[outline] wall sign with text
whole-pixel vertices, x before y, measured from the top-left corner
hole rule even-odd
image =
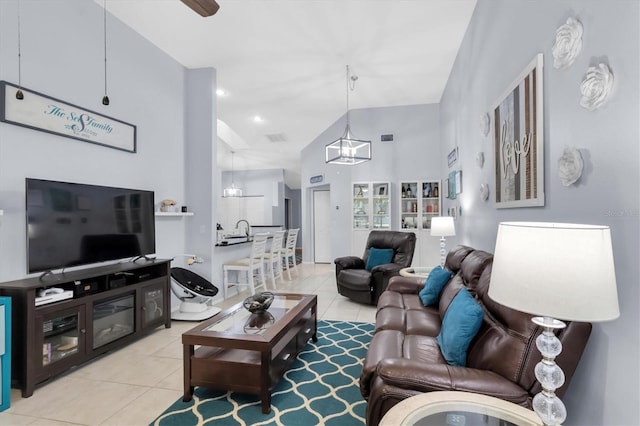
[[[15,96],[18,86],[5,81],[0,81],[0,121],[16,125],[63,136],[134,153],[136,152],[136,126],[71,104],[22,87],[24,98],[18,101]]]
[[[494,105],[493,113],[494,123],[494,135],[493,148],[495,183],[495,208],[502,208],[544,206],[544,193],[543,116],[543,55],[539,53],[513,82]]]

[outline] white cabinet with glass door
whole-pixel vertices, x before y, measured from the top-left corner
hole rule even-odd
[[[432,218],[441,215],[440,182],[437,180],[432,180],[430,181],[423,181],[421,184],[422,189],[421,196],[421,211],[422,215],[421,222],[421,229],[431,229],[431,222]]]
[[[390,229],[390,184],[387,182],[361,182],[359,183],[353,183],[352,188],[353,201],[352,205],[353,225],[353,230],[362,230],[381,229],[386,230]]]
[[[354,183],[352,191],[353,197],[352,209],[353,221],[353,230],[368,230],[371,226],[370,214],[371,210],[370,187],[370,183]]]
[[[409,181],[400,183],[400,229],[418,229],[420,224],[420,217],[419,213],[420,209],[419,203],[420,199],[418,198],[419,194],[420,183],[416,181]]]
[[[390,186],[388,182],[378,183],[374,182],[372,185],[372,207],[373,229],[390,230]]]
[[[424,181],[406,181],[400,183],[400,228],[414,230],[431,228],[431,219],[435,216],[439,216],[441,208],[440,189],[440,182],[437,180],[426,180]]]

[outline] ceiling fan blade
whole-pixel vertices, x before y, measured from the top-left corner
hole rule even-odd
[[[212,16],[218,11],[219,7],[218,3],[214,0],[180,0],[185,4],[193,10],[199,14],[204,17]]]

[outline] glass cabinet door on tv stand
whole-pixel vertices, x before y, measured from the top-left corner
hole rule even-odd
[[[161,283],[155,283],[144,287],[141,291],[142,303],[142,328],[155,327],[162,324],[166,315],[163,311],[165,307],[165,296],[162,285]]]
[[[82,358],[85,354],[85,315],[83,306],[78,306],[55,312],[37,313],[36,318],[36,341],[41,343],[41,362],[36,363],[37,369],[36,377],[47,377],[56,371],[66,369],[69,364],[74,362],[74,358]]]

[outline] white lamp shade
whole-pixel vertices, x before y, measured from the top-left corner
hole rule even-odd
[[[441,216],[432,218],[431,223],[431,236],[456,236],[454,221],[453,217],[447,216]]]
[[[505,222],[500,224],[498,230],[490,285],[488,295],[497,302],[520,311],[563,320],[593,322],[612,320],[619,316],[619,310],[610,229],[604,226],[551,223],[519,222]]]

